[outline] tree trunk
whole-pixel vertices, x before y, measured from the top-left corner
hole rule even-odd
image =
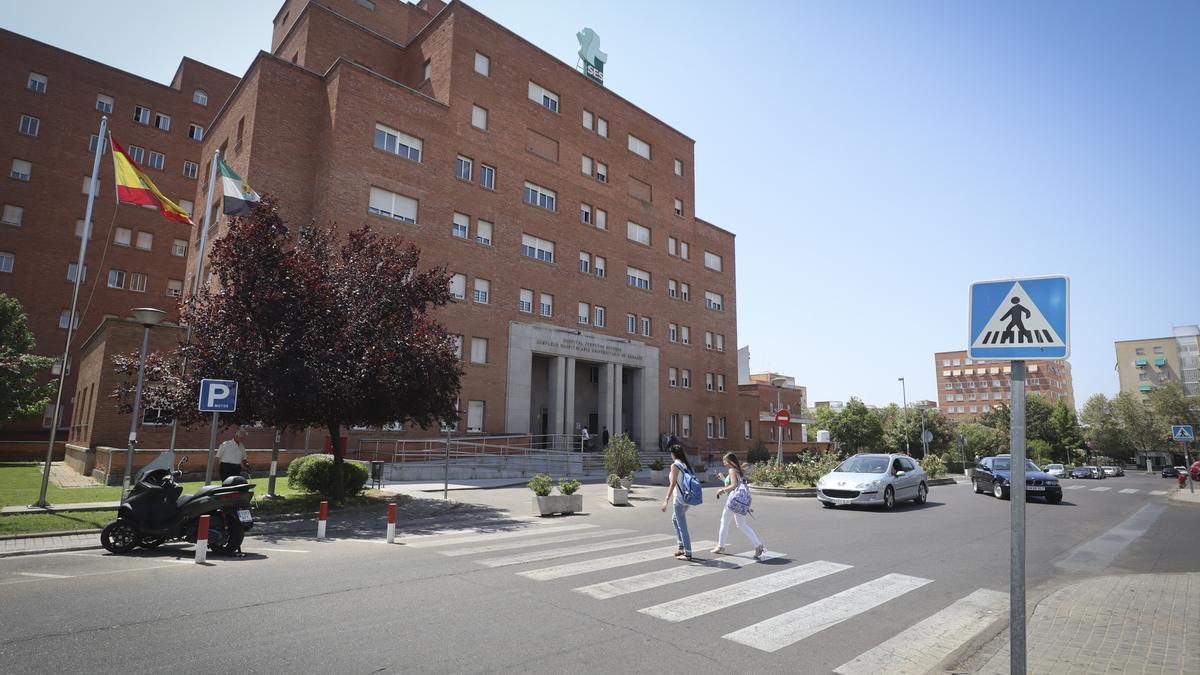
[[[331,497],[335,503],[340,503],[344,502],[345,497],[343,473],[343,454],[340,439],[340,423],[330,423],[329,430],[332,441],[332,447],[334,459],[333,471],[332,472]]]

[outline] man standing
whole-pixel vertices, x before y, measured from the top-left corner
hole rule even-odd
[[[246,456],[245,440],[246,434],[243,429],[237,428],[232,439],[224,441],[219,447],[217,453],[217,458],[219,462],[219,476],[222,481],[232,476],[239,475]]]
[[[603,447],[606,448],[608,447],[610,435],[606,425],[602,429],[602,436],[601,438]]]

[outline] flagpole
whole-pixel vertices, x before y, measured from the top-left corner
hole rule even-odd
[[[220,156],[220,148],[214,151],[214,156],[210,169],[203,228],[200,237],[196,268],[194,275],[192,292],[189,302],[194,302],[199,290],[209,226],[212,211],[215,182],[215,177]],[[173,456],[176,445],[178,415],[173,415],[168,452]],[[192,327],[189,321],[186,329],[185,338],[185,345],[190,343]],[[206,469],[206,485],[211,476],[211,456]],[[181,366],[181,375],[186,374],[187,358],[185,354]]]
[[[42,478],[38,500],[30,506],[37,508],[49,508],[46,498],[64,387],[69,364],[69,353],[75,330],[78,296],[84,274],[87,244],[91,234],[93,207],[97,189],[99,165],[105,145],[105,137],[108,123],[107,116],[102,116],[96,150],[93,164],[77,266],[73,288],[71,306],[67,322],[67,336],[60,368],[57,397],[53,411],[47,455]]]

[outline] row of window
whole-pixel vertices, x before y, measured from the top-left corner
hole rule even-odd
[[[148,125],[152,124],[155,128],[168,133],[171,126],[171,116],[161,112],[155,113],[149,107],[141,105],[135,105],[133,111],[133,121],[139,124]],[[36,93],[45,94],[48,89],[48,77],[38,73],[30,72],[27,82],[27,89]],[[114,98],[105,94],[97,94],[96,109],[104,114],[111,114],[114,109]],[[188,137],[193,140],[198,141],[202,140],[204,131],[201,125],[193,123],[189,125]],[[202,106],[207,106],[208,100],[208,94],[202,89],[196,89],[193,93],[193,102]]]
[[[976,405],[966,406],[949,406],[945,408],[945,412],[950,413],[964,413],[968,412],[973,413],[977,413],[981,412],[985,413],[990,410],[990,406],[986,404],[977,406]]]
[[[140,165],[145,166],[159,170],[163,170],[166,162],[165,155],[153,151],[149,152],[149,162],[142,165],[143,149],[132,145],[128,150],[132,159]],[[32,180],[33,165],[31,161],[13,158],[9,178],[27,182]],[[198,164],[185,160],[183,164],[183,176],[193,180],[197,178]],[[90,188],[90,177],[85,177],[82,188],[82,193],[87,194]],[[192,203],[187,200],[178,200],[177,204],[181,206],[185,203]],[[97,193],[101,184],[97,180]],[[97,138],[93,135],[93,144]]]
[[[944,383],[944,390],[981,389],[987,389],[989,385],[988,381],[951,382]],[[1051,378],[1046,378],[1046,385],[1062,389],[1065,385],[1065,381]],[[1010,384],[1002,380],[994,379],[990,381],[991,388],[1008,388]],[[1027,379],[1027,384],[1041,386],[1043,378],[1037,377]]]
[[[673,388],[678,387],[686,389],[691,389],[691,369],[681,369],[674,367],[668,367],[667,381],[668,387]],[[710,373],[705,373],[705,385],[706,391],[710,391],[725,392],[725,375],[720,373]]]
[[[671,413],[669,417],[669,433],[680,438],[689,438],[693,435],[691,414]],[[726,416],[706,416],[706,437],[710,439],[722,439],[726,438],[727,429]]]
[[[1153,346],[1152,349],[1154,354],[1164,354],[1164,346]],[[1145,355],[1145,348],[1141,347],[1136,347],[1135,350],[1136,355]]]

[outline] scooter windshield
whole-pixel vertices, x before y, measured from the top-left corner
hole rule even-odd
[[[146,474],[157,469],[164,469],[169,472],[175,468],[174,463],[175,452],[169,450],[160,453],[158,457],[141,469],[134,478],[134,483],[140,482]]]

